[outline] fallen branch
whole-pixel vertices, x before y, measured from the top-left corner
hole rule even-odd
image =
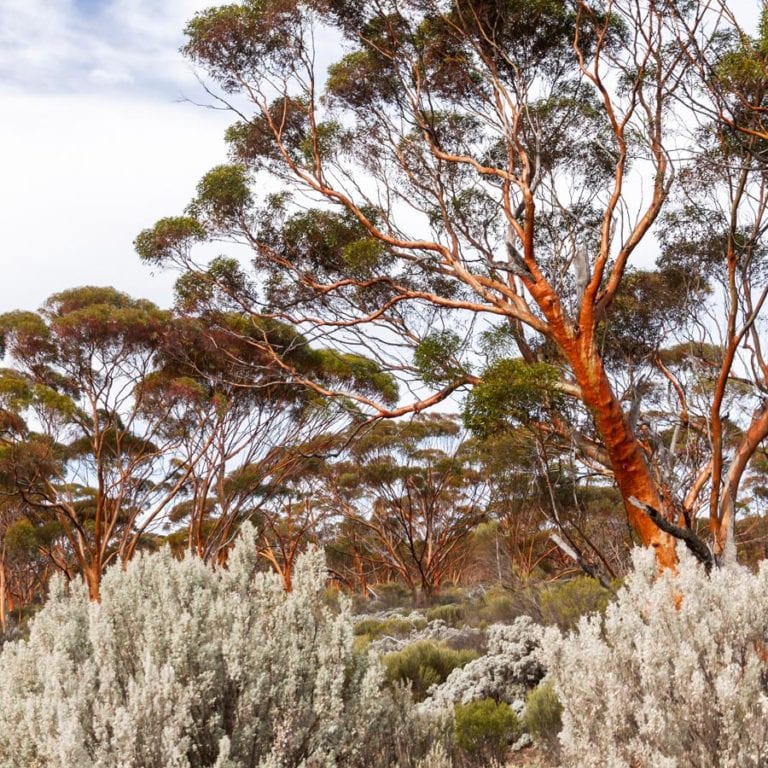
[[[683,528],[669,521],[661,515],[659,511],[633,496],[628,499],[631,504],[645,512],[659,529],[684,542],[689,551],[704,565],[708,573],[715,563],[715,559],[708,545],[690,528]]]

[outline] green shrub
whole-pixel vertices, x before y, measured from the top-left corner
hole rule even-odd
[[[480,615],[483,621],[491,624],[496,623],[507,623],[514,619],[519,614],[511,596],[505,593],[491,592],[485,597],[484,603],[480,611]]]
[[[572,579],[554,585],[543,591],[540,597],[542,621],[546,624],[553,624],[565,630],[575,627],[581,616],[591,613],[603,612],[612,598],[612,593],[603,587],[594,579],[587,576],[578,576]]]
[[[476,652],[469,650],[456,651],[440,643],[429,640],[421,640],[406,646],[403,650],[387,654],[382,658],[386,672],[386,679],[391,683],[398,681],[411,683],[414,700],[421,701],[426,697],[427,690],[434,684],[440,684],[444,682],[452,670],[463,666],[479,656]]]
[[[388,583],[378,584],[374,587],[370,588],[370,592],[375,596],[374,602],[377,608],[387,609],[403,607],[411,607],[414,602],[414,597],[412,592],[403,584],[399,582],[390,582]]]
[[[527,694],[524,720],[525,728],[534,739],[545,747],[552,748],[557,744],[557,738],[562,726],[562,714],[563,708],[558,698],[551,681],[546,680]]]
[[[517,740],[520,735],[520,725],[518,717],[507,703],[498,703],[492,699],[484,699],[455,707],[455,743],[458,749],[464,753],[463,757],[480,758],[485,761],[500,760],[509,744]]]
[[[427,622],[425,619],[418,619],[414,620],[402,618],[389,618],[385,619],[364,619],[356,623],[354,627],[354,634],[357,636],[367,636],[371,640],[386,636],[403,637],[408,635],[415,630],[425,629]]]
[[[457,604],[465,602],[467,598],[467,588],[456,585],[452,585],[441,588],[431,599],[431,604],[436,605]]]
[[[430,621],[440,620],[450,625],[455,626],[464,619],[465,611],[461,605],[455,604],[446,604],[444,605],[436,605],[429,609],[426,614],[426,618]]]

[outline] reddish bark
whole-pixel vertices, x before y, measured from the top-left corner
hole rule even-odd
[[[754,413],[750,424],[744,434],[724,480],[718,508],[718,514],[710,518],[710,528],[713,535],[715,555],[720,558],[734,550],[734,527],[735,503],[740,482],[745,471],[759,444],[768,437],[768,405],[764,405]]]
[[[582,391],[582,400],[591,412],[612,465],[615,481],[622,495],[629,522],[643,545],[653,547],[660,567],[664,568],[675,567],[677,560],[674,538],[659,529],[648,515],[629,502],[630,498],[634,497],[668,517],[674,517],[674,510],[669,509],[669,502],[662,498],[640,445],[632,430],[612,389],[601,359],[595,349],[577,339],[561,344],[571,364],[574,376]]]

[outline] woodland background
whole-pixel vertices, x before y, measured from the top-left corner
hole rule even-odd
[[[26,619],[43,605],[53,573],[86,592],[96,613],[108,565],[129,572],[139,553],[159,552],[169,574],[168,551],[225,579],[234,542],[246,522],[255,571],[273,572],[286,595],[292,592],[298,559],[311,545],[325,549],[329,606],[350,594],[361,612],[414,605],[419,614],[359,616],[357,649],[407,636],[412,650],[388,648],[390,681],[409,680],[415,699],[432,697],[453,671],[499,655],[520,672],[515,695],[487,694],[486,725],[538,683],[533,650],[544,637],[523,622],[511,636],[487,626],[528,617],[569,630],[584,612],[604,609],[626,577],[628,586],[615,610],[630,610],[639,588],[656,589],[631,559],[635,544],[650,548],[664,579],[696,572],[745,574],[766,557],[768,486],[768,365],[766,354],[768,165],[768,10],[756,30],[742,30],[726,2],[694,0],[376,2],[251,0],[198,13],[187,25],[184,54],[204,73],[211,103],[234,116],[226,137],[231,160],[204,175],[186,209],[138,233],[134,247],[145,264],[177,273],[174,306],[168,310],[110,287],[69,288],[52,295],[42,307],[0,314],[0,342],[6,366],[0,372],[0,631],[7,638],[29,631]],[[566,713],[564,744],[575,732],[563,675],[570,651],[544,651]],[[415,638],[437,620],[452,639]]]

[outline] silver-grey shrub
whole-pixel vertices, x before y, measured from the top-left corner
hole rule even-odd
[[[326,566],[321,552],[307,553],[297,565],[293,592],[286,594],[275,575],[259,573],[252,530],[246,530],[231,554],[227,570],[213,570],[197,559],[175,560],[168,551],[138,557],[123,571],[114,567],[104,576],[101,603],[89,603],[85,588],[55,580],[49,600],[32,624],[29,640],[6,644],[0,656],[0,767],[5,768],[208,768],[308,768],[410,765],[428,749],[431,724],[417,717],[406,694],[384,690],[381,666],[373,657],[353,653],[352,619],[346,603],[335,613],[322,605]]]
[[[768,765],[768,668],[766,646],[768,627],[768,562],[764,561],[756,574],[736,565],[713,571],[710,575],[682,549],[678,575],[667,572],[660,578],[651,551],[637,551],[634,560],[635,567],[603,619],[599,616],[582,619],[576,633],[567,636],[552,628],[546,632],[541,653],[564,709],[561,740],[563,765],[586,768],[759,768]]]
[[[522,711],[526,692],[537,684],[545,674],[539,656],[542,628],[527,616],[519,616],[511,625],[497,624],[491,625],[487,632],[488,650],[487,654],[451,672],[445,682],[430,689],[429,696],[422,705],[422,709],[435,711],[484,699],[492,699],[510,704],[519,715]]]

